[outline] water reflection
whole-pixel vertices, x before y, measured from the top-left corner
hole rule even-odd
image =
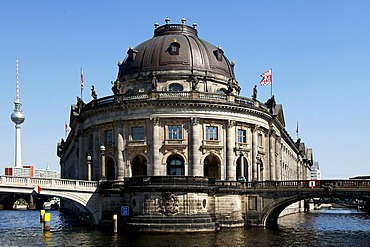
[[[6,245],[17,246],[135,246],[304,246],[367,246],[370,242],[370,217],[363,213],[351,210],[336,210],[324,209],[320,211],[312,211],[308,213],[289,215],[279,219],[279,225],[276,229],[254,228],[246,228],[224,229],[216,233],[151,234],[134,234],[122,232],[115,235],[107,229],[104,230],[86,227],[79,222],[56,211],[51,211],[51,232],[44,232],[42,226],[39,222],[39,211],[10,211],[0,210],[0,246]]]

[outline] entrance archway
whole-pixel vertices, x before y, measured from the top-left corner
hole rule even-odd
[[[115,164],[114,160],[110,157],[107,159],[106,166],[106,179],[109,180],[114,180],[116,179],[115,172]]]
[[[215,155],[211,154],[204,159],[204,176],[206,176],[212,178],[221,179],[220,172],[220,162],[219,158]]]
[[[139,156],[135,156],[131,163],[132,174],[133,178],[135,176],[147,176],[147,161],[145,157],[141,155],[137,155]]]

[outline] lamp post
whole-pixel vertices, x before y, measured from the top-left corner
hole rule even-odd
[[[243,145],[240,145],[239,149],[240,161],[240,175],[239,180],[241,181],[245,181],[244,172],[244,153],[245,149],[244,149]]]
[[[92,159],[90,154],[88,154],[87,157],[87,170],[88,168],[87,173],[87,177],[88,181],[91,181],[91,159]]]
[[[106,177],[105,172],[105,148],[104,144],[101,144],[100,148],[101,160],[101,180],[105,180]]]

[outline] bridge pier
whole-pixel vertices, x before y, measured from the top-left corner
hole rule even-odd
[[[28,209],[31,210],[35,210],[36,208],[36,206],[34,202],[33,196],[31,193],[30,196],[28,205]]]

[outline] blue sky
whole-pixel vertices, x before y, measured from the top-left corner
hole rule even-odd
[[[370,161],[366,158],[370,152],[368,141],[370,137],[370,112],[368,104],[370,96],[370,14],[370,1],[313,0],[309,1],[278,0],[250,1],[122,1],[46,1],[5,0],[0,2],[0,76],[2,97],[0,97],[0,123],[2,144],[0,150],[0,174],[4,174],[4,168],[14,165],[14,125],[10,119],[15,98],[15,58],[19,57],[20,98],[26,119],[22,126],[22,163],[40,168],[60,169],[55,145],[65,136],[64,124],[69,118],[70,105],[76,103],[76,96],[80,95],[79,80],[80,67],[84,69],[85,84],[84,101],[91,101],[90,89],[93,84],[99,97],[111,95],[111,82],[117,77],[117,60],[123,60],[130,45],[135,46],[152,37],[155,23],[164,24],[164,19],[169,17],[172,23],[181,23],[181,18],[186,17],[188,26],[197,22],[199,37],[222,48],[229,59],[235,61],[236,78],[242,88],[241,96],[251,97],[253,86],[259,83],[260,75],[269,68],[273,68],[273,93],[278,103],[283,105],[287,131],[296,140],[296,125],[299,120],[299,137],[314,150],[314,159],[319,162],[324,178],[347,178],[358,175],[370,175]],[[265,102],[270,94],[270,88],[258,86],[258,100]]]

